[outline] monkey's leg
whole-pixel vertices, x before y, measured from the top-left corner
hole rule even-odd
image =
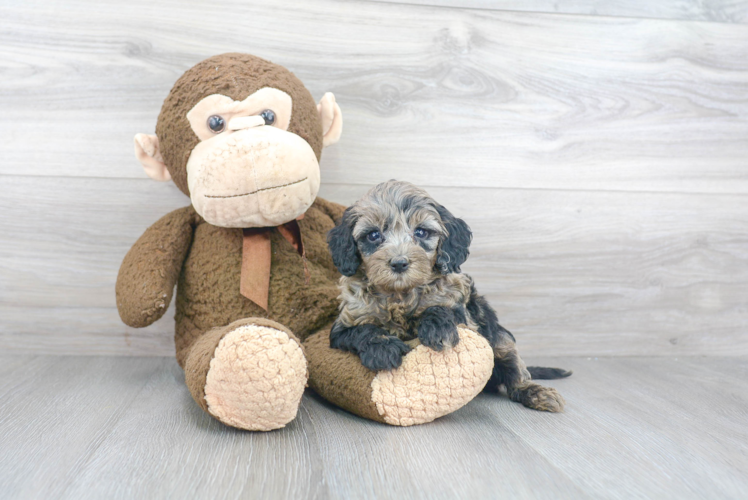
[[[181,338],[177,338],[178,358],[184,367],[186,383],[193,397],[201,408],[226,425],[248,430],[265,431],[281,428],[296,417],[297,411],[307,380],[307,362],[300,342],[286,327],[270,320],[261,318],[249,318],[236,321],[226,326],[212,329],[204,333],[186,332],[183,325]],[[181,340],[192,336],[188,346],[183,346]]]
[[[377,372],[365,368],[356,354],[330,347],[330,326],[309,337],[304,343],[309,369],[309,386],[328,401],[362,417],[392,425],[406,426],[426,423],[459,409],[475,397],[483,388],[490,377],[493,366],[493,353],[485,338],[473,331],[458,327],[460,341],[455,347],[438,352],[416,342],[412,350],[403,356],[401,365],[397,369]]]
[[[510,399],[532,409],[551,412],[561,412],[565,404],[563,397],[553,388],[545,387],[532,381],[530,374],[518,353],[514,340],[508,335],[500,335],[493,348],[495,357],[493,373],[485,389],[497,391],[502,385],[506,387],[507,393]]]

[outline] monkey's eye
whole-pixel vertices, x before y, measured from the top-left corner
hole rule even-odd
[[[272,125],[275,121],[275,113],[271,110],[270,109],[263,111],[260,115],[264,120],[266,125]]]
[[[373,243],[378,241],[381,240],[381,235],[380,231],[376,230],[374,230],[367,234],[367,239],[371,242]]]
[[[208,118],[208,125],[212,132],[217,133],[222,132],[225,128],[225,120],[221,116],[217,115],[213,115]]]
[[[418,228],[414,231],[414,235],[416,238],[423,239],[428,238],[431,232],[427,230],[422,228]]]

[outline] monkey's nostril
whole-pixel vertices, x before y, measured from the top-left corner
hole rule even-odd
[[[396,273],[402,273],[406,271],[409,265],[408,259],[404,257],[393,258],[390,262],[390,266],[392,270]]]

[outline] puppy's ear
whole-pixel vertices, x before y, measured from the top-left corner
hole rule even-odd
[[[345,211],[339,223],[333,229],[328,232],[327,239],[328,245],[332,256],[333,262],[341,274],[348,276],[354,275],[357,271],[361,263],[356,243],[352,233],[356,221],[350,206]]]
[[[454,216],[444,207],[436,204],[436,208],[448,233],[447,238],[441,241],[437,256],[435,267],[443,274],[460,272],[460,267],[466,260],[469,254],[469,248],[472,238],[472,234],[468,225],[461,219]]]

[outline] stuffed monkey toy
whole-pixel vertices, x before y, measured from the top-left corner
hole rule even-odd
[[[158,320],[167,309],[176,284],[176,356],[193,399],[202,409],[228,426],[263,431],[281,428],[295,418],[305,386],[309,385],[327,400],[360,416],[395,425],[409,425],[427,422],[458,409],[473,398],[489,380],[493,366],[493,354],[487,342],[474,331],[460,329],[461,340],[456,348],[438,353],[419,345],[406,355],[399,369],[376,373],[363,367],[357,355],[330,348],[329,331],[338,311],[338,274],[327,248],[326,236],[343,214],[344,207],[317,197],[320,181],[319,161],[323,147],[336,143],[342,133],[342,112],[330,92],[317,104],[302,83],[289,70],[248,54],[226,54],[209,58],[188,70],[176,83],[163,103],[154,135],[135,135],[135,154],[151,179],[174,182],[190,199],[191,205],[167,214],[146,230],[124,258],[116,284],[117,307],[124,324],[142,328]]]

